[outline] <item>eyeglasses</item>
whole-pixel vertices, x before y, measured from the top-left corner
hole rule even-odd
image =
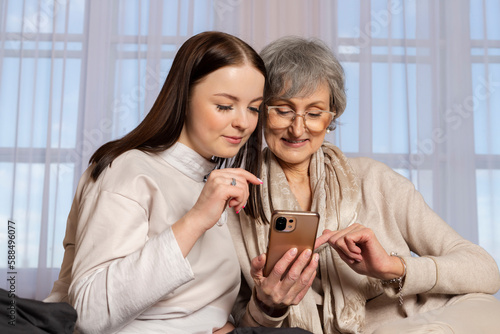
[[[330,124],[334,116],[334,112],[322,110],[309,110],[304,112],[304,114],[299,114],[291,108],[278,106],[267,106],[268,114],[268,122],[271,127],[280,129],[281,128],[288,128],[297,117],[303,117],[305,127],[310,131],[315,132],[319,132],[325,130]]]

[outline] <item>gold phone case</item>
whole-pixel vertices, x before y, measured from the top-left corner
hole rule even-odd
[[[310,249],[314,252],[314,247],[319,221],[319,213],[308,211],[297,211],[275,210],[272,215],[267,252],[266,263],[264,269],[264,276],[268,276],[276,264],[289,249],[296,247],[298,250],[297,256],[301,254],[305,249]],[[286,225],[283,227],[284,219],[286,219]]]

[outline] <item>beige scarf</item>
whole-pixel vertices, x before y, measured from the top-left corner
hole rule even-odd
[[[327,244],[318,249],[321,283],[324,294],[323,305],[323,330],[313,294],[309,291],[299,305],[291,307],[288,319],[290,327],[300,327],[316,333],[337,333],[359,333],[362,329],[365,316],[365,297],[360,288],[366,284],[366,277],[358,274],[348,267],[332,248]],[[313,154],[310,165],[310,181],[313,197],[311,211],[317,211],[320,215],[319,236],[325,228],[332,230],[342,229],[356,222],[361,199],[360,188],[355,175],[345,156],[335,145],[325,142],[319,150]],[[269,221],[272,209],[301,210],[299,204],[291,191],[284,173],[273,153],[267,147],[264,151],[264,161],[262,171],[263,186],[261,186],[264,210]],[[246,216],[240,214],[241,230],[248,255],[250,260],[266,251],[268,237],[269,225],[255,222]]]

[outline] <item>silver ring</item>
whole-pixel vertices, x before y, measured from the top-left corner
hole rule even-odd
[[[231,184],[232,186],[236,186],[236,182],[235,178],[232,178]]]

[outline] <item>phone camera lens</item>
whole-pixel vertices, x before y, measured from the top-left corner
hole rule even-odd
[[[278,217],[276,220],[276,224],[275,226],[277,231],[282,231],[286,228],[287,224],[287,218],[285,217]]]

